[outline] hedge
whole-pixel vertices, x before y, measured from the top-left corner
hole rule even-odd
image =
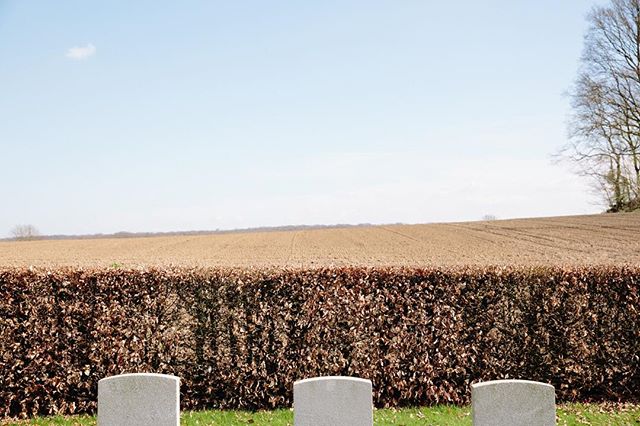
[[[633,401],[640,395],[640,267],[539,268],[490,268],[442,269],[376,268],[331,268],[306,270],[176,269],[0,269],[0,416],[23,417],[37,415],[95,412],[98,379],[127,372],[154,372],[178,375],[182,380],[182,409],[226,408],[253,409],[290,406],[294,380],[321,375],[343,375],[367,378],[372,380],[376,407],[468,403],[471,382],[503,378],[524,378],[554,384],[559,401]]]

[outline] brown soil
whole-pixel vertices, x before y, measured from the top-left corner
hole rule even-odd
[[[115,264],[124,267],[151,266],[224,266],[257,267],[273,266],[312,267],[335,265],[398,266],[513,265],[640,264],[640,214],[636,213],[609,214],[457,223],[381,226],[270,232],[252,232],[191,236],[0,242],[0,266],[111,266]]]

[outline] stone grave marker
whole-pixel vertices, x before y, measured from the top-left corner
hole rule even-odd
[[[507,425],[512,426],[540,426],[555,425],[555,391],[553,385],[527,380],[497,380],[493,381],[482,382],[471,385],[473,426],[482,426],[486,425],[497,426]]]
[[[179,378],[171,375],[144,373],[136,373],[113,376],[100,380],[98,384],[98,426],[179,426],[180,409],[179,402]]]
[[[301,380],[294,382],[294,426],[372,426],[373,419],[372,385],[370,380],[352,377],[334,376],[328,376]]]

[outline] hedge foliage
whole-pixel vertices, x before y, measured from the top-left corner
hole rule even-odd
[[[131,270],[35,269],[0,269],[0,417],[95,412],[98,379],[126,372],[160,372],[182,377],[182,409],[225,408],[256,409],[290,405],[294,380],[321,375],[350,375],[371,379],[373,387],[376,406],[427,405],[435,403],[468,403],[470,383],[477,381],[504,378],[523,378],[553,383],[559,400],[634,400],[640,393],[640,267],[545,268],[494,268],[451,269],[341,268],[306,270],[168,269]]]

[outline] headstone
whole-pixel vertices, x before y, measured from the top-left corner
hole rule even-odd
[[[125,374],[101,379],[98,384],[98,426],[179,426],[180,409],[179,402],[179,378],[170,375],[143,373]]]
[[[300,380],[294,383],[294,426],[372,426],[373,419],[372,385],[370,380],[351,377],[331,376]]]
[[[553,385],[527,380],[498,380],[478,383],[471,385],[473,421],[473,426],[482,426],[486,425],[497,426],[507,425],[512,426],[540,426],[555,425],[555,393]]]

